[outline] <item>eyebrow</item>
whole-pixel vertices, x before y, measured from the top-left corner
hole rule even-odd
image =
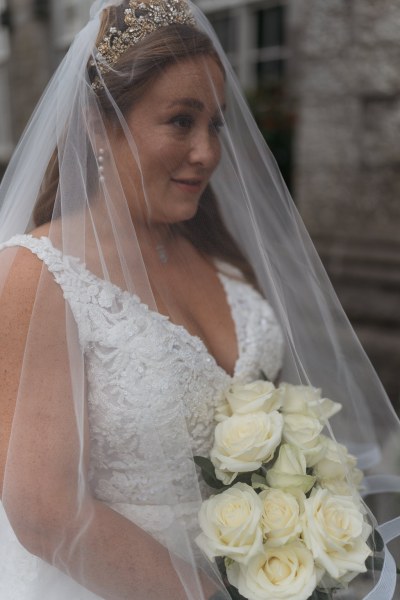
[[[197,110],[201,113],[204,109],[204,103],[194,98],[187,97],[183,98],[180,98],[172,102],[167,108],[172,108],[176,106],[183,106]],[[226,108],[226,106],[224,103],[220,108],[221,111],[224,112]]]

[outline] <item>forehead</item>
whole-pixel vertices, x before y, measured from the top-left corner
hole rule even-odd
[[[146,92],[143,99],[147,102],[158,103],[163,105],[170,104],[182,97],[188,97],[197,99],[205,105],[209,110],[213,110],[217,107],[224,105],[225,100],[224,95],[224,76],[216,60],[209,56],[202,56],[192,59],[188,59],[180,61],[175,64],[168,66],[162,74],[156,79]]]

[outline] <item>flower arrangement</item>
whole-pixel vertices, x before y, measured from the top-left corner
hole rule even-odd
[[[321,390],[308,386],[297,386],[283,383],[276,387],[269,381],[260,380],[247,384],[233,384],[225,394],[225,403],[217,409],[214,442],[209,458],[195,457],[195,462],[201,469],[205,481],[217,491],[203,502],[199,514],[200,534],[195,541],[208,557],[222,562],[232,597],[253,600],[299,600],[331,598],[335,589],[343,588],[358,574],[366,571],[369,558],[372,553],[372,529],[367,520],[367,512],[357,492],[363,477],[356,460],[345,447],[323,433],[329,421],[341,408],[340,404],[321,397]]]

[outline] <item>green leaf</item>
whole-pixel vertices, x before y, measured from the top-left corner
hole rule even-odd
[[[231,585],[227,585],[227,591],[228,591],[230,595],[232,600],[246,600],[239,592],[235,587]]]
[[[211,460],[207,458],[200,456],[194,456],[193,458],[195,463],[204,471],[215,477],[215,468]]]
[[[251,477],[251,484],[254,489],[266,489],[268,486],[265,477],[262,476],[256,473],[253,473]]]
[[[233,481],[231,485],[235,484],[239,482],[244,483],[250,486],[251,486],[251,483],[252,473],[250,472],[246,473],[239,473]]]
[[[216,477],[215,468],[213,464],[210,459],[204,457],[198,456],[193,456],[194,463],[199,466],[202,472],[202,476],[205,482],[211,487],[215,489],[221,490],[223,487],[225,490],[226,486]]]

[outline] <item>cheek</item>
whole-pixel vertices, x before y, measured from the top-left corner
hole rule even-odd
[[[153,149],[152,162],[149,160],[149,165],[153,170],[157,170],[161,173],[172,174],[184,164],[188,155],[188,145],[181,142],[171,143],[170,141],[163,144],[161,142],[157,147],[157,153]]]
[[[221,159],[222,151],[221,142],[219,138],[216,138],[215,142],[214,159],[214,163],[213,170],[215,170],[219,163]]]

